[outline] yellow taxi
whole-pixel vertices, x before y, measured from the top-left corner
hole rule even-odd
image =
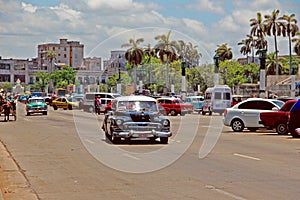
[[[72,102],[72,98],[63,97],[59,97],[52,101],[52,105],[54,110],[57,110],[59,108],[63,108],[65,110],[70,109],[68,110],[72,110],[74,108],[78,107],[77,103],[76,102]]]

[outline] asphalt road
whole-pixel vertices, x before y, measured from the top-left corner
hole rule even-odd
[[[2,122],[0,117],[0,139],[8,151],[8,157],[15,161],[15,169],[18,169],[21,181],[12,183],[8,180],[1,183],[4,199],[20,199],[20,192],[22,188],[27,190],[30,194],[27,198],[48,200],[131,199],[231,199],[237,200],[264,199],[300,199],[300,161],[299,157],[300,147],[300,139],[295,139],[290,136],[280,136],[272,131],[263,130],[255,133],[246,131],[242,133],[233,133],[229,127],[222,127],[222,115],[205,116],[194,114],[183,116],[170,117],[174,134],[167,145],[160,144],[159,139],[153,144],[141,141],[113,145],[105,139],[104,134],[100,128],[103,117],[77,110],[62,110],[54,111],[51,107],[48,116],[39,115],[25,116],[24,105],[18,104],[18,121]],[[10,181],[15,177],[9,177]]]

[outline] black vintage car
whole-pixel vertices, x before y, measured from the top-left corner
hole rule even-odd
[[[147,96],[123,96],[117,98],[113,101],[111,111],[106,114],[104,119],[102,128],[105,133],[107,138],[111,140],[113,143],[117,143],[121,142],[122,138],[126,140],[141,139],[149,140],[154,142],[156,138],[160,138],[160,142],[166,144],[168,143],[168,138],[173,134],[170,130],[170,121],[165,117],[161,117],[159,114],[158,104],[155,99]]]

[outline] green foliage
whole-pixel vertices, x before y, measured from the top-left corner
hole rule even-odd
[[[11,92],[13,88],[13,87],[12,83],[8,82],[4,82],[0,83],[0,88],[1,88],[6,92]]]
[[[244,65],[242,65],[236,61],[231,61],[227,60],[220,63],[219,70],[220,78],[222,82],[221,83],[229,85],[229,87],[233,87],[235,83],[236,84],[251,83],[256,83],[259,79],[258,75],[260,67],[255,63],[251,63]]]
[[[50,76],[53,81],[54,86],[57,87],[65,88],[70,84],[75,84],[75,80],[76,72],[78,72],[71,67],[69,66],[63,66],[61,70],[56,70],[52,72]]]

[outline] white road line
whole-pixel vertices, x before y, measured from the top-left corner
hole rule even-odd
[[[258,161],[262,159],[254,157],[241,154],[235,153],[233,155],[245,158],[256,160],[258,160]]]
[[[136,160],[140,160],[140,158],[138,158],[127,153],[124,153],[123,155]]]
[[[84,140],[92,144],[94,144],[94,142],[90,140],[86,139]]]
[[[236,200],[247,200],[244,198],[231,193],[225,191],[217,188],[211,185],[207,185],[206,188],[210,189],[219,193],[230,197]]]

